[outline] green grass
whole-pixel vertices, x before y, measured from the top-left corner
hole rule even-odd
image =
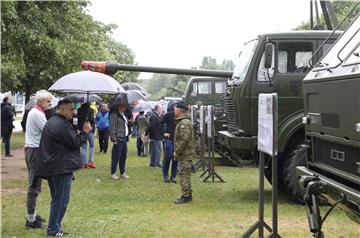
[[[258,170],[254,168],[217,167],[217,171],[228,183],[204,183],[198,178],[199,174],[192,174],[193,195],[194,199],[192,203],[181,205],[176,205],[172,202],[181,194],[179,184],[163,184],[161,176],[161,170],[148,168],[148,158],[138,158],[135,154],[135,142],[130,140],[127,167],[127,173],[131,178],[127,180],[110,180],[110,155],[95,154],[95,160],[98,166],[96,170],[88,169],[76,172],[71,194],[71,198],[66,215],[63,221],[64,230],[70,232],[71,237],[217,237],[238,237],[257,220]],[[26,181],[6,181],[1,184],[6,189],[12,189],[13,193],[2,192],[2,218],[1,223],[2,237],[44,237],[46,229],[28,230],[23,228],[26,214],[25,199]],[[279,231],[282,237],[312,237],[308,229],[305,207],[294,204],[285,197],[280,195],[279,200]],[[349,219],[336,209],[329,217],[324,226],[325,237],[359,237],[360,231],[360,226]],[[38,213],[48,218],[50,201],[48,185],[44,180],[43,190],[38,199]],[[266,222],[271,223],[271,187],[266,183]]]

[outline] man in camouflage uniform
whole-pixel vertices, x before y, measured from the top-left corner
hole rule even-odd
[[[182,196],[175,201],[176,204],[180,204],[185,203],[192,201],[192,193],[190,181],[191,172],[192,160],[196,158],[196,143],[193,129],[191,121],[186,113],[188,109],[187,104],[182,101],[175,104],[175,117],[176,125],[174,137],[174,159],[179,161],[179,170],[180,184],[182,192]]]

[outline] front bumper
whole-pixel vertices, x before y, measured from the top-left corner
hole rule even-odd
[[[339,204],[339,207],[346,212],[349,217],[356,222],[360,224],[360,191],[354,189],[327,177],[302,166],[296,168],[296,172],[299,178],[306,176],[314,176],[318,177],[320,181],[324,182],[326,185],[326,193],[320,194],[327,199],[330,204],[332,204],[341,197],[342,194],[346,196],[346,202]]]
[[[237,136],[227,131],[218,131],[218,143],[225,147],[227,150],[240,154],[242,154],[253,151],[253,145],[256,145],[257,141],[256,137]]]

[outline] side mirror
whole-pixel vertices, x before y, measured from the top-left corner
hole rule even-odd
[[[272,64],[272,60],[273,56],[272,58],[273,50],[273,44],[271,43],[266,43],[265,48],[265,68],[269,69],[270,67],[271,69]]]

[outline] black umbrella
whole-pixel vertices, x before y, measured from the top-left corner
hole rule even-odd
[[[127,98],[129,102],[133,102],[143,100],[146,98],[146,95],[139,90],[128,90],[126,91],[127,95]]]
[[[114,110],[119,106],[117,105],[123,104],[128,105],[129,103],[126,93],[122,93],[118,94],[115,98],[110,104],[110,111]]]
[[[140,84],[136,83],[133,83],[129,82],[127,83],[122,83],[121,86],[126,90],[135,90],[146,91]]]
[[[83,103],[87,102],[87,94],[69,94],[71,95],[67,95],[65,98],[70,100],[75,103]],[[101,97],[95,94],[89,94],[89,102],[99,102],[103,101]]]

